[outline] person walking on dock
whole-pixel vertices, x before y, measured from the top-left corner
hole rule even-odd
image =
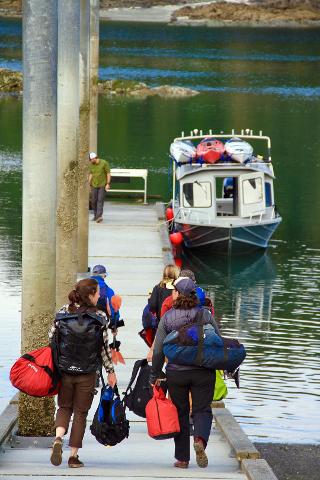
[[[161,317],[169,310],[172,308],[173,302],[173,297],[172,295],[168,297],[167,297],[162,304],[161,311]],[[205,292],[201,287],[197,286],[196,289],[196,294],[199,300],[199,302],[201,306],[205,306],[206,293]],[[186,277],[191,278],[196,285],[196,280],[195,275],[192,270],[187,269],[185,269],[180,271],[180,277]]]
[[[180,433],[174,437],[176,461],[173,465],[178,468],[188,468],[190,457],[190,425],[189,420],[190,406],[189,395],[191,392],[192,404],[192,413],[194,428],[194,448],[198,466],[203,468],[208,466],[208,459],[205,451],[209,437],[213,417],[211,407],[215,384],[215,370],[209,369],[195,365],[180,365],[174,364],[169,361],[166,367],[166,375],[169,394],[178,411],[180,427]],[[163,342],[167,334],[184,326],[194,322],[199,311],[199,301],[196,295],[196,284],[188,277],[179,277],[174,283],[174,290],[173,295],[174,299],[173,308],[165,313],[159,323],[154,343],[150,384],[159,384],[165,357],[163,351]],[[203,323],[210,324],[215,328],[215,322],[209,310],[203,309]]]
[[[171,264],[169,264],[164,267],[162,278],[159,284],[155,285],[153,288],[150,298],[148,299],[148,303],[150,311],[156,315],[157,323],[159,323],[161,316],[161,309],[162,305],[166,298],[170,297],[172,293],[174,288],[173,283],[179,276],[180,270],[178,266]],[[153,343],[147,355],[147,359],[149,362],[152,360],[153,348]],[[157,326],[155,326],[154,331],[156,331]]]
[[[56,430],[56,437],[54,441],[50,460],[53,465],[58,466],[62,463],[62,454],[63,436],[67,433],[72,413],[73,418],[69,442],[71,450],[68,464],[70,468],[84,467],[84,463],[79,460],[78,451],[82,446],[82,442],[85,431],[87,415],[93,400],[97,376],[96,371],[103,365],[107,373],[107,382],[113,388],[117,382],[109,346],[106,314],[96,307],[100,294],[98,282],[93,279],[83,279],[76,284],[75,289],[70,292],[68,297],[70,302],[59,310],[49,336],[51,341],[55,358],[55,362],[61,373],[61,384],[58,395],[58,409],[55,422]]]
[[[94,152],[89,153],[90,166],[89,183],[91,187],[91,202],[94,213],[93,220],[99,223],[103,221],[103,211],[105,194],[110,188],[111,178],[111,174],[109,164],[106,160],[98,158],[97,154]]]

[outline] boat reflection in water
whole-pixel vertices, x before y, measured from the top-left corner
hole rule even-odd
[[[247,322],[251,320],[264,324],[264,329],[268,330],[270,324],[272,304],[273,283],[276,277],[276,269],[271,258],[267,252],[257,252],[249,257],[209,257],[194,255],[189,249],[185,254],[184,262],[191,270],[195,271],[198,283],[202,285],[213,302],[217,319],[221,321],[225,330],[236,329],[240,337],[243,327],[247,332]]]

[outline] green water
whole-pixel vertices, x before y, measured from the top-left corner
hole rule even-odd
[[[319,222],[320,200],[320,87],[319,83],[320,59],[320,29],[299,30],[175,28],[157,25],[101,24],[100,77],[138,79],[152,85],[167,84],[187,86],[201,91],[198,96],[185,99],[162,99],[157,97],[140,100],[101,97],[99,104],[99,155],[109,160],[112,167],[149,168],[148,192],[169,201],[171,183],[168,156],[168,148],[172,138],[195,128],[214,131],[249,128],[257,132],[261,130],[272,138],[272,156],[277,179],[275,183],[276,204],[283,218],[266,255],[231,260],[188,255],[183,262],[193,268],[200,284],[206,287],[215,304],[216,314],[226,334],[240,337],[247,347],[248,357],[242,369],[241,389],[237,392],[230,383],[228,405],[252,438],[300,442],[318,442],[319,406],[320,231]],[[0,292],[3,298],[0,328],[0,343],[2,350],[0,365],[0,410],[13,392],[7,381],[7,371],[19,349],[19,309],[21,281],[21,123],[22,99],[3,96],[0,100]],[[0,65],[21,69],[21,28],[19,22],[0,20]]]

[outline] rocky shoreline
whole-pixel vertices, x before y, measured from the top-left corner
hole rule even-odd
[[[100,0],[100,18],[109,21],[161,22],[176,25],[200,26],[202,25],[215,27],[219,26],[276,27],[320,27],[320,2],[316,0],[246,0],[234,2],[230,0],[205,2],[197,0],[117,0]],[[22,17],[22,0],[1,0],[0,11],[0,16],[11,17]]]
[[[199,94],[198,91],[187,88],[177,86],[163,85],[156,87],[149,87],[146,83],[117,79],[119,80],[100,80],[98,83],[98,90],[100,94],[112,97],[118,96],[135,98],[140,99],[144,99],[148,97],[157,95],[164,98],[180,98],[191,97]],[[23,94],[23,76],[21,72],[14,71],[0,67],[0,93],[13,94]]]
[[[312,0],[275,0],[273,1],[248,4],[232,3],[221,1],[205,5],[187,6],[181,8],[173,13],[172,18],[172,22],[179,24],[193,25],[220,26],[231,26],[235,25],[239,26],[286,27],[290,26],[295,27],[320,26],[320,4]]]

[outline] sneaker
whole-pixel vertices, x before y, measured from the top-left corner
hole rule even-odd
[[[98,217],[96,220],[97,223],[101,223],[103,221],[103,217]]]
[[[189,464],[189,462],[187,461],[181,461],[177,460],[174,464],[174,467],[178,468],[187,469]]]
[[[50,458],[51,463],[55,466],[59,466],[62,462],[62,438],[60,437],[56,437],[53,444],[51,457]]]
[[[95,221],[97,220],[97,217],[93,216],[95,217],[91,217],[93,218],[90,220]]]
[[[203,441],[199,438],[196,437],[193,445],[196,455],[196,459],[197,465],[201,468],[206,468],[208,465],[208,460],[207,456],[205,452],[205,447]]]
[[[75,468],[84,467],[84,463],[80,461],[78,455],[74,456],[70,456],[70,457],[68,461],[68,466],[71,468]]]

